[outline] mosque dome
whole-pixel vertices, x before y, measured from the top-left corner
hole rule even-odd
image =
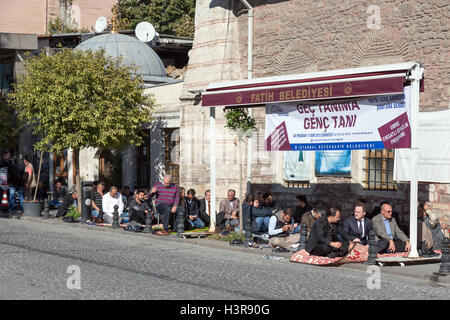
[[[154,50],[147,44],[133,37],[117,33],[109,33],[96,36],[84,41],[77,46],[75,50],[90,50],[94,51],[103,48],[107,54],[115,58],[122,56],[124,65],[129,66],[135,65],[137,68],[137,73],[142,75],[144,82],[148,85],[153,85],[178,82],[167,76],[165,68],[161,60]]]

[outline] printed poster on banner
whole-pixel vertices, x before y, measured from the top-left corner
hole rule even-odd
[[[269,151],[310,150],[308,151],[367,149],[394,149],[411,148],[410,106],[410,87],[408,86],[403,94],[376,96],[354,99],[327,101],[320,103],[286,103],[266,104],[266,111],[265,150]]]

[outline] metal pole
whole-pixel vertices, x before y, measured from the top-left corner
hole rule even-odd
[[[216,228],[216,175],[215,142],[216,144],[215,137],[215,107],[211,107],[210,110],[210,195],[211,197],[210,202],[211,206],[210,221],[210,227],[209,231],[214,232]]]
[[[248,74],[248,79],[253,79],[253,32],[254,14],[254,10],[252,6],[245,0],[241,0],[241,2],[248,10],[248,64],[247,68]],[[252,167],[253,145],[253,139],[248,137],[247,146],[247,169],[246,178],[247,182],[246,189],[246,193],[249,194],[251,193],[251,175]],[[248,107],[249,116],[253,116],[253,109]]]
[[[410,96],[411,110],[411,132],[412,168],[412,176],[410,186],[410,244],[411,248],[408,257],[415,258],[419,257],[417,249],[417,217],[418,195],[418,176],[417,171],[418,157],[419,115],[419,99],[420,81],[423,75],[423,69],[418,62],[416,63],[411,70],[411,92]]]

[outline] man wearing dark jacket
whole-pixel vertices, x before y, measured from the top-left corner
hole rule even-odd
[[[325,256],[332,258],[340,256],[344,256],[347,252],[349,246],[348,237],[339,221],[340,221],[340,210],[336,208],[331,208],[326,211],[326,216],[318,220],[314,223],[306,244],[306,251],[312,255]]]
[[[150,211],[149,205],[147,203],[144,199],[145,194],[145,190],[140,189],[136,191],[136,194],[134,199],[130,201],[129,208],[129,222],[134,221],[140,224],[145,224],[146,222],[146,216],[147,214],[151,214]]]
[[[369,237],[369,233],[372,229],[372,223],[371,219],[365,217],[366,215],[366,205],[362,202],[356,202],[354,209],[354,215],[349,217],[345,219],[343,223],[343,227],[345,231],[348,234],[350,242],[351,241],[361,242],[364,246],[368,244]]]
[[[196,193],[194,189],[190,189],[187,191],[186,206],[186,214],[185,218],[188,223],[190,227],[190,229],[197,228],[204,228],[205,226],[204,222],[199,218],[200,212],[199,214],[198,199],[194,197]]]
[[[211,206],[210,200],[211,200],[210,190],[206,190],[204,199],[200,199],[199,203],[199,211],[200,215],[199,216],[201,220],[205,223],[205,226],[210,226]],[[217,223],[216,221],[216,225],[217,227]]]
[[[252,229],[253,233],[259,234],[260,233],[266,233],[268,230],[270,218],[272,216],[272,212],[271,207],[261,207],[261,204],[259,203],[259,199],[254,199],[253,203],[252,212]]]
[[[64,196],[62,204],[59,207],[56,215],[55,218],[60,217],[64,217],[68,212],[71,205],[76,205],[78,197],[77,198],[76,188],[73,188],[72,192],[68,193]]]
[[[8,172],[9,196],[9,212],[12,213],[15,207],[15,193],[17,192],[19,196],[19,202],[20,210],[23,214],[24,211],[23,204],[24,197],[23,194],[25,182],[24,176],[25,172],[25,167],[22,161],[19,160],[17,155],[14,155],[12,164],[9,165]]]

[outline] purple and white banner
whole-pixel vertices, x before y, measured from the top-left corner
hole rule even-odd
[[[376,96],[359,99],[328,101],[321,103],[282,103],[266,104],[265,150],[269,151],[312,150],[388,149],[411,148],[410,105],[410,87],[405,87],[404,94]]]

